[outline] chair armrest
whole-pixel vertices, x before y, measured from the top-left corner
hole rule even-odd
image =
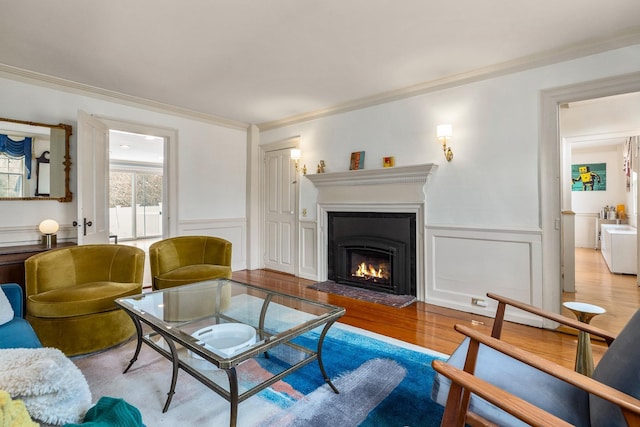
[[[601,338],[609,345],[615,340],[616,336],[604,330],[565,316],[548,311],[531,305],[505,297],[491,293],[487,293],[487,297],[498,301],[498,305],[491,335],[495,338],[500,338],[506,306],[511,306],[556,322],[565,325]]]
[[[530,425],[565,427],[571,424],[533,405],[528,402],[474,376],[462,370],[456,368],[440,360],[435,360],[431,363],[434,370],[452,380],[451,393],[459,393],[461,388],[475,394],[524,422]],[[486,420],[476,418],[475,414],[467,414],[466,408],[460,408],[454,403],[450,404],[451,394],[450,394],[442,421],[442,425],[462,427],[467,424],[475,425],[474,420],[482,425],[490,425]],[[457,388],[453,385],[460,386]]]
[[[455,330],[467,336],[471,339],[465,370],[470,367],[469,371],[473,371],[477,354],[477,346],[471,344],[479,343],[494,349],[534,368],[544,372],[596,396],[608,401],[620,407],[626,419],[635,419],[638,424],[629,425],[640,425],[640,400],[635,398],[586,376],[564,367],[498,339],[481,333],[471,328],[461,325],[455,325]]]

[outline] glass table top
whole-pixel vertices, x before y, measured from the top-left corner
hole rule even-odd
[[[302,334],[336,320],[344,314],[345,308],[317,302],[225,279],[217,279],[155,291],[116,300],[118,305],[156,331],[144,336],[162,346],[163,339],[158,336],[166,336],[176,343],[186,347],[194,358],[202,357],[221,368],[228,368],[280,344],[285,343]]]

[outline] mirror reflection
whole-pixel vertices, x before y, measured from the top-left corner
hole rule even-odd
[[[54,125],[10,119],[0,118],[0,200],[57,200],[63,202],[70,202],[72,197],[69,187],[69,175],[71,163],[69,153],[69,141],[72,131],[70,125],[60,124]]]

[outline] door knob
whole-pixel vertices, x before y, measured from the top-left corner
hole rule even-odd
[[[92,222],[87,220],[85,217],[83,220],[83,235],[86,236],[87,234],[87,227],[91,227],[92,226]],[[79,223],[77,221],[73,221],[72,225],[75,227],[79,227]]]

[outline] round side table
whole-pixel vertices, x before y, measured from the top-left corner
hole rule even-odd
[[[575,371],[585,375],[591,377],[594,369],[590,338],[589,332],[579,331],[578,338],[578,344],[576,354]],[[563,306],[573,312],[578,320],[584,323],[589,324],[592,318],[600,314],[606,313],[605,309],[596,305],[578,302],[564,302]]]

